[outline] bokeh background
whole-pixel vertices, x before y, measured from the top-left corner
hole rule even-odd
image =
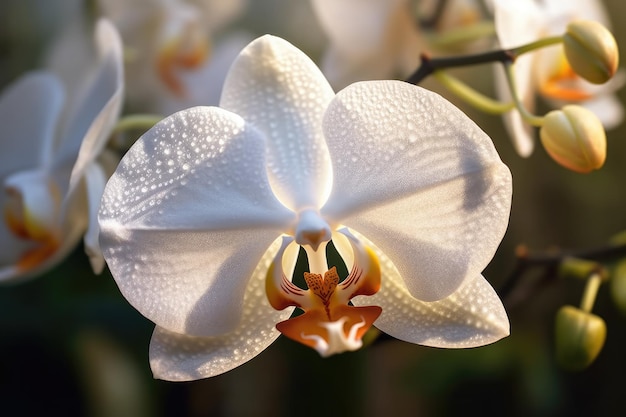
[[[322,359],[313,351],[282,338],[252,361],[222,376],[184,384],[153,380],[148,363],[148,344],[154,325],[132,308],[120,294],[108,271],[95,277],[80,245],[70,258],[43,277],[18,285],[0,287],[0,416],[337,416],[449,416],[481,414],[487,416],[623,416],[626,367],[626,313],[612,300],[608,285],[602,285],[593,311],[605,319],[609,333],[601,356],[585,371],[573,373],[560,369],[554,358],[554,315],[562,304],[578,305],[585,283],[573,280],[555,279],[540,282],[541,273],[525,273],[513,292],[503,299],[511,320],[511,336],[491,346],[467,350],[442,350],[413,345],[382,336],[365,350]],[[556,165],[540,147],[528,160],[517,157],[498,117],[486,115],[458,103],[492,137],[502,157],[513,173],[514,192],[509,231],[485,275],[498,291],[503,287],[514,266],[516,246],[524,244],[533,252],[546,252],[555,248],[576,249],[602,246],[615,234],[626,229],[626,124],[608,133],[608,157],[604,168],[587,176],[573,173]],[[39,67],[48,45],[73,20],[73,0],[1,0],[0,5],[0,87],[4,87],[24,71]],[[234,23],[255,34],[270,33],[285,37],[315,58],[320,56],[325,41],[306,0],[253,0],[245,14]],[[626,45],[626,4],[620,0],[604,1],[612,16],[614,33],[620,45]],[[464,73],[485,92],[491,91],[492,73],[489,67],[479,67]],[[439,86],[427,80],[426,85],[436,90]],[[626,89],[618,93],[626,103]],[[84,2],[87,13],[92,3]]]

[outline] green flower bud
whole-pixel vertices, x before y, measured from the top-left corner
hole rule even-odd
[[[616,40],[608,29],[597,21],[572,21],[567,27],[566,33],[563,37],[564,48],[566,56],[571,67],[577,74],[591,83],[600,84],[609,80],[615,73],[618,67],[619,55]]]
[[[620,260],[616,265],[613,272],[610,282],[610,293],[615,304],[619,308],[622,313],[626,314],[626,260]]]
[[[592,314],[571,306],[564,306],[559,309],[556,317],[555,330],[555,338],[556,358],[559,364],[564,368],[573,371],[579,371],[584,369],[590,365],[596,358],[600,352],[604,344],[606,337],[606,325],[603,319],[596,315]]]
[[[603,125],[595,114],[581,106],[575,105],[566,105],[560,110],[551,111],[545,116],[543,125],[540,130],[541,142],[548,153],[556,162],[565,167],[576,172],[587,173],[602,167],[606,157],[606,136]]]

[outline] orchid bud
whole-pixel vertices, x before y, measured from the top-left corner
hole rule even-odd
[[[618,65],[619,55],[616,40],[608,29],[597,21],[573,21],[567,26],[567,30],[563,37],[564,48],[566,56],[571,67],[581,77],[592,83],[601,84],[609,80],[616,72]]]
[[[573,371],[579,371],[584,369],[590,365],[596,358],[600,352],[604,344],[606,337],[606,325],[603,319],[598,316],[572,306],[564,306],[559,309],[556,317],[555,330],[555,338],[556,358],[559,364],[564,368]]]
[[[616,265],[613,272],[610,282],[610,291],[612,299],[615,304],[622,312],[622,313],[626,314],[626,260],[620,260]]]
[[[559,164],[573,171],[581,173],[588,173],[603,166],[606,156],[606,137],[603,125],[596,115],[586,108],[576,105],[566,105],[560,110],[551,111],[545,116],[543,125],[540,130],[541,141],[548,154]]]

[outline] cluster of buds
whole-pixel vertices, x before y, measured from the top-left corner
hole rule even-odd
[[[567,168],[576,172],[587,173],[602,167],[606,158],[606,137],[603,125],[596,115],[582,106],[573,104],[550,112],[544,117],[540,132],[541,141],[548,154],[558,163]],[[594,84],[603,84],[615,75],[618,65],[618,47],[613,35],[601,23],[590,21],[576,21],[569,24],[566,33],[562,36],[565,55],[571,68],[577,75]]]

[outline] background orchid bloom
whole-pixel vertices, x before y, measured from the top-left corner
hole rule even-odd
[[[335,95],[321,72],[305,54],[281,38],[266,35],[248,44],[233,64],[224,87],[220,107],[195,107],[177,113],[161,121],[139,139],[122,160],[105,188],[99,218],[103,254],[122,293],[137,310],[157,324],[150,346],[151,367],[157,379],[190,380],[219,375],[253,358],[278,338],[277,323],[291,336],[325,354],[359,347],[363,324],[380,314],[374,325],[392,336],[413,343],[442,347],[467,347],[488,344],[509,334],[508,318],[498,297],[481,273],[493,255],[507,227],[511,197],[511,173],[501,161],[489,137],[458,109],[433,92],[399,81],[372,81],[353,84]],[[323,249],[331,238],[351,274],[339,283]],[[290,283],[300,246],[306,250],[309,264],[308,290]],[[294,305],[305,309],[305,314],[289,320]],[[321,322],[320,298],[329,311]],[[330,318],[333,311],[341,312],[336,321]],[[295,321],[308,314],[306,324]]]
[[[602,85],[591,84],[575,74],[567,62],[562,46],[558,45],[519,57],[515,62],[514,71],[518,94],[527,109],[533,112],[536,98],[540,96],[555,108],[574,103],[584,106],[596,114],[607,129],[617,126],[623,120],[623,107],[614,93],[623,83],[623,73]],[[555,0],[539,2],[531,0],[517,1],[495,0],[493,4],[494,8],[494,16],[499,43],[504,48],[514,47],[537,40],[542,37],[561,35],[565,32],[567,24],[578,19],[595,20],[610,28],[610,22],[601,2],[597,0],[579,0],[564,2]],[[509,112],[504,116],[505,123],[512,136],[516,150],[523,157],[529,156],[534,148],[534,129],[523,121],[518,112]],[[503,98],[509,100],[511,96],[507,83],[499,67],[495,85]]]
[[[84,236],[86,248],[95,271],[100,272],[105,264],[99,249],[96,216],[106,180],[105,174],[97,159],[101,153],[119,115],[122,101],[123,81],[121,42],[115,29],[108,21],[98,21],[95,34],[99,57],[99,61],[71,102],[65,105],[65,90],[59,79],[52,72],[40,71],[26,74],[9,87],[0,97],[0,121],[4,127],[0,144],[0,178],[2,182],[0,204],[3,208],[3,220],[0,224],[0,281],[12,282],[39,274],[61,261],[74,247],[79,239]]]
[[[415,3],[407,0],[312,0],[313,8],[324,32],[328,36],[329,44],[322,61],[322,70],[334,87],[341,88],[355,81],[378,79],[405,78],[418,67],[420,54],[435,47],[428,39],[431,34],[419,27],[419,12]],[[482,17],[480,8],[474,0],[453,0],[447,2],[443,13],[434,29],[435,32],[443,32],[477,22]],[[419,3],[419,9],[430,15],[437,6],[431,1],[424,1]]]
[[[166,114],[199,104],[208,105],[218,103],[222,85],[229,67],[240,50],[252,39],[242,32],[227,35],[213,43],[215,34],[240,14],[245,7],[245,0],[226,1],[214,0],[98,0],[101,13],[113,21],[121,33],[125,48],[125,63],[129,103],[139,111]]]

